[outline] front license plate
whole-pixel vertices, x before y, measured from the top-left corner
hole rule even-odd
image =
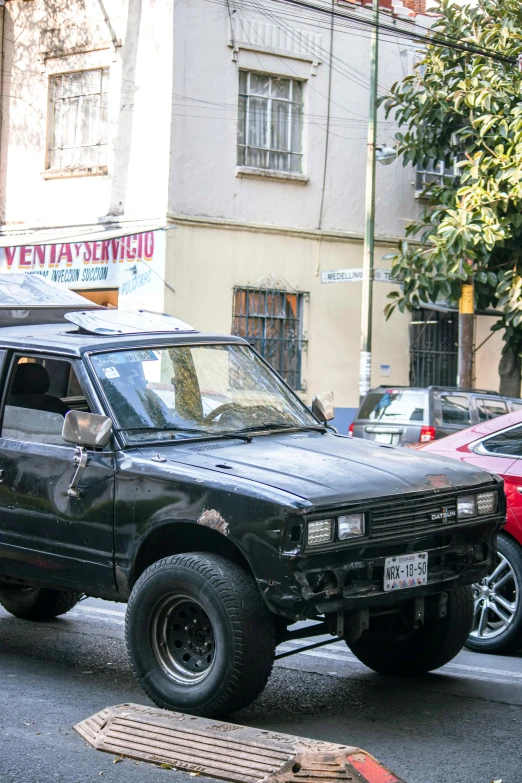
[[[382,433],[379,433],[375,434],[375,441],[381,443],[386,443],[391,444],[392,442],[392,435],[390,434]]]
[[[386,592],[424,585],[427,583],[428,569],[428,552],[424,552],[388,558],[385,560],[384,577],[384,591]]]

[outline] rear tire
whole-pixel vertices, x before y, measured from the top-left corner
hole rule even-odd
[[[448,593],[445,617],[438,617],[436,604],[426,601],[425,621],[422,627],[409,633],[391,632],[390,627],[384,623],[368,638],[363,638],[349,645],[355,656],[364,664],[375,671],[387,675],[410,676],[419,675],[443,666],[455,657],[463,647],[470,631],[473,615],[473,594],[470,586],[461,586]]]
[[[75,606],[83,594],[77,592],[34,587],[24,587],[0,585],[0,604],[11,614],[21,619],[36,621],[47,621],[66,613]]]
[[[473,588],[475,593],[475,612],[472,630],[466,642],[466,647],[474,652],[493,653],[507,653],[515,650],[522,646],[522,547],[507,535],[502,533],[498,536],[498,550],[499,560],[490,574]]]
[[[145,692],[159,707],[210,717],[222,716],[240,710],[255,700],[265,687],[273,665],[275,646],[275,626],[252,575],[223,557],[202,552],[171,556],[155,563],[144,572],[135,585],[128,603],[126,619],[126,646],[133,668]]]

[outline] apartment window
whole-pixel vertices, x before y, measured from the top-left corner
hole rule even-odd
[[[303,310],[305,294],[273,289],[239,288],[235,287],[234,293],[232,333],[245,338],[272,366],[293,389],[302,389],[301,369],[303,351],[307,341],[303,339]]]
[[[82,167],[104,166],[107,161],[107,110],[108,88],[108,69],[96,69],[53,76],[50,81],[51,120],[48,168],[53,169],[64,169]]]
[[[421,192],[429,185],[433,183],[439,185],[448,184],[454,179],[459,177],[460,173],[455,163],[448,167],[443,161],[432,160],[425,167],[417,166],[416,175],[416,191]]]
[[[296,80],[260,73],[240,71],[239,82],[238,165],[263,169],[294,173],[302,173],[302,128],[303,104],[303,82]]]

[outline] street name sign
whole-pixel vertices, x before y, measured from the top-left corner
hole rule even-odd
[[[321,272],[321,281],[323,284],[356,282],[361,282],[364,277],[364,272],[362,268],[346,268],[348,269],[328,270]],[[401,281],[392,277],[390,269],[374,268],[374,281],[392,284],[400,284]]]

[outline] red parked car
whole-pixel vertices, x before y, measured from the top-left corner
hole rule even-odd
[[[475,651],[495,653],[506,653],[522,646],[522,411],[517,411],[473,426],[432,443],[419,445],[417,449],[450,458],[456,458],[501,476],[504,480],[507,500],[507,523],[498,540],[498,563],[489,576],[474,586],[475,598],[475,611],[473,627],[466,646]]]

